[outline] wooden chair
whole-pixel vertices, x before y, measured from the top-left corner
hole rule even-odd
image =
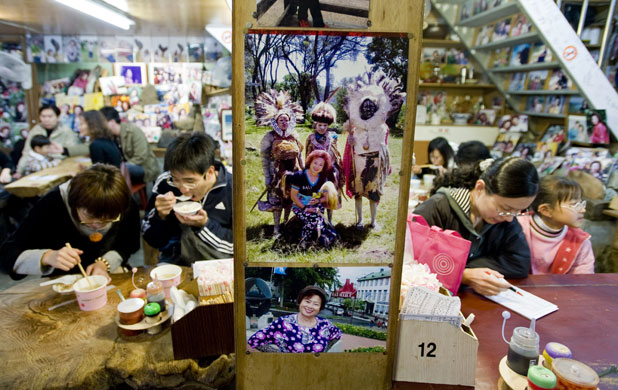
[[[146,184],[142,183],[132,184],[129,172],[125,162],[122,162],[120,168],[122,174],[130,190],[131,195],[132,197],[135,193],[139,193],[140,203],[140,210],[145,210],[148,201],[147,197],[146,188]]]

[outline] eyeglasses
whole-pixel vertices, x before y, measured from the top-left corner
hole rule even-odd
[[[585,211],[586,209],[586,201],[584,200],[571,204],[564,204],[563,206],[572,210],[579,212]]]
[[[514,217],[528,215],[530,214],[530,210],[520,210],[522,211],[506,212],[502,211],[498,211],[498,215],[502,217]]]
[[[80,224],[87,225],[106,225],[120,221],[121,217],[121,213],[115,219],[109,220],[96,220],[85,222],[81,220],[81,215],[80,218]]]
[[[192,190],[196,188],[198,185],[198,183],[186,183],[175,181],[171,176],[166,179],[167,184],[173,187],[178,188],[183,187],[188,190]]]

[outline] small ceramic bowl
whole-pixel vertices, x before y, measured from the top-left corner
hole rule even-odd
[[[176,203],[173,207],[174,212],[181,215],[185,216],[192,215],[196,214],[201,207],[202,209],[202,205],[198,202],[188,201],[184,202],[180,202]]]

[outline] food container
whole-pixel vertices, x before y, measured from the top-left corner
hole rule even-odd
[[[555,342],[551,342],[546,344],[543,354],[544,359],[543,365],[551,370],[552,364],[553,359],[560,358],[571,358],[572,354],[569,348],[562,344]]]
[[[106,286],[108,282],[107,277],[100,275],[92,275],[87,278],[82,278],[73,284],[79,308],[84,311],[94,311],[104,306],[107,302],[107,290]],[[91,282],[94,288],[90,287]]]
[[[453,113],[452,115],[454,122],[454,124],[463,125],[467,124],[468,122],[468,120],[471,116],[471,114],[467,113]]]
[[[170,297],[169,292],[170,288],[174,286],[179,286],[181,279],[182,270],[179,266],[170,264],[166,264],[161,266],[160,266],[153,269],[150,274],[151,279],[158,279],[161,283],[164,289],[165,297],[168,298]]]
[[[591,368],[585,364],[575,360],[566,358],[558,358],[553,360],[552,365],[552,370],[557,378],[557,384],[556,389],[563,390],[596,390],[599,382],[599,378],[596,372]]]
[[[132,325],[138,323],[143,320],[144,314],[144,300],[139,298],[129,298],[119,303],[117,307],[119,318],[119,322],[124,325]],[[133,336],[138,335],[142,331],[136,330],[131,330],[120,328],[121,333],[126,336]]]
[[[180,215],[187,216],[196,214],[202,207],[201,203],[197,202],[189,201],[181,202],[176,203],[173,207],[174,212]]]

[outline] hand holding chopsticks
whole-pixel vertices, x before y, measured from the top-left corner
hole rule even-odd
[[[91,288],[95,288],[94,287],[92,283],[88,277],[84,269],[81,264],[81,258],[80,261],[77,262],[77,264],[81,272]],[[67,241],[66,246],[70,249],[72,249],[71,245]]]

